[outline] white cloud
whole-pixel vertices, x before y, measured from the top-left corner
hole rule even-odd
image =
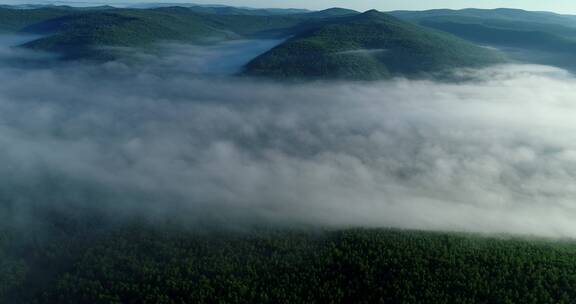
[[[56,68],[0,68],[0,167],[0,197],[22,211],[29,204],[49,204],[62,208],[77,209],[95,206],[125,213],[182,216],[191,221],[237,222],[270,221],[275,223],[344,226],[367,226],[533,234],[545,236],[576,236],[576,106],[575,79],[561,70],[540,66],[504,66],[477,71],[463,71],[477,80],[455,84],[403,80],[369,83],[330,83],[282,84],[231,78],[191,76],[199,70],[171,69],[181,58],[181,51],[174,57],[161,57],[140,70],[120,63],[89,67],[69,65]]]

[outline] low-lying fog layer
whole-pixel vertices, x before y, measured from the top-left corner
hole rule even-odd
[[[285,40],[273,39],[268,40],[241,40],[226,42],[210,46],[197,47],[188,45],[176,44],[170,44],[162,47],[163,53],[161,57],[143,55],[141,59],[145,60],[148,64],[148,72],[157,73],[164,71],[171,75],[175,73],[182,73],[206,75],[231,75],[239,73],[243,66],[259,55],[269,50],[283,42]]]
[[[192,222],[200,220],[219,222],[270,221],[276,223],[336,226],[370,226],[514,233],[576,237],[576,79],[559,69],[541,66],[507,66],[467,72],[478,80],[456,84],[401,80],[369,83],[332,83],[282,84],[242,79],[197,77],[181,71],[172,74],[154,72],[164,61],[169,68],[177,61],[187,64],[181,53],[156,59],[155,68],[135,68],[118,63],[95,66],[69,65],[56,68],[0,68],[0,199],[13,208],[4,214],[7,218],[32,221],[31,210],[42,204],[72,211],[96,206],[114,213],[185,217]]]

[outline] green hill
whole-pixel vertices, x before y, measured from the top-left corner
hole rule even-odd
[[[572,52],[576,41],[576,16],[562,15],[540,12],[531,12],[520,10],[504,9],[488,10],[469,9],[465,10],[434,10],[418,12],[403,11],[391,12],[392,15],[419,23],[421,25],[452,33],[466,39],[486,44],[506,46],[510,46]]]
[[[271,38],[286,37],[292,35],[304,25],[337,16],[353,14],[357,12],[343,9],[333,9],[311,13],[302,13],[296,10],[294,14],[282,14],[273,9],[269,14],[262,10],[257,11],[227,7],[196,7],[202,9],[192,9],[185,7],[163,7],[151,9],[85,9],[59,8],[56,14],[49,14],[54,9],[48,8],[35,10],[31,16],[39,15],[43,17],[21,20],[18,26],[5,26],[16,31],[44,35],[44,37],[23,45],[27,48],[60,54],[65,59],[89,59],[108,60],[121,56],[121,48],[131,47],[148,48],[160,42],[208,43],[225,40],[243,38]],[[7,13],[14,15],[15,20],[27,11],[6,9]]]
[[[437,19],[435,20],[424,20],[419,23],[422,25],[448,32],[466,39],[480,43],[498,46],[523,47],[529,49],[545,50],[561,52],[576,52],[576,29],[559,26],[545,26],[532,23],[527,24],[516,22],[506,22],[495,20],[447,20]]]
[[[179,7],[186,8],[195,12],[201,13],[221,15],[252,15],[261,16],[284,15],[303,14],[312,12],[306,9],[297,9],[267,8],[261,9],[223,5],[202,5],[190,3],[137,3],[139,4],[130,5],[129,8],[146,9],[153,9],[171,7]]]
[[[288,42],[253,61],[246,69],[246,75],[291,78],[380,79],[399,75],[413,77],[456,67],[479,66],[502,61],[503,57],[492,51],[472,44],[498,48],[510,58],[522,62],[546,64],[576,70],[576,16],[508,9],[484,10],[478,9],[414,11],[397,11],[389,13],[405,22],[377,12],[361,14],[352,10],[337,8],[305,13],[298,10],[258,10],[229,7],[162,7],[151,9],[121,9],[109,7],[78,8],[65,6],[50,6],[28,9],[0,8],[0,33],[26,33],[41,34],[41,38],[23,45],[27,48],[60,54],[63,59],[86,59],[109,60],[124,56],[129,47],[151,51],[160,42],[209,43],[232,39],[275,38],[293,37]]]
[[[105,58],[108,52],[105,47],[137,47],[150,45],[161,38],[169,41],[198,40],[205,37],[227,38],[229,34],[214,28],[209,27],[194,18],[161,20],[164,18],[169,18],[173,15],[156,12],[152,14],[142,14],[137,11],[112,11],[108,12],[98,12],[77,14],[49,20],[26,28],[27,32],[52,35],[28,43],[23,46],[28,48],[62,54],[68,59]]]
[[[498,8],[500,9],[465,9],[459,10],[439,9],[420,11],[393,11],[388,13],[402,19],[417,20],[415,21],[431,18],[435,18],[440,16],[445,17],[478,18],[482,19],[501,20],[519,22],[535,23],[560,25],[574,27],[576,26],[576,15],[565,15],[548,12],[541,12],[529,11],[518,9]]]
[[[43,8],[45,9],[28,9],[24,10],[20,9],[15,9],[4,7],[0,7],[0,33],[12,33],[17,32],[32,24],[63,16],[69,14],[69,10],[63,9]]]
[[[363,14],[350,17],[334,18],[324,22],[260,56],[247,65],[245,71],[246,75],[294,79],[350,79],[369,80],[400,76],[417,77],[461,67],[478,67],[503,62],[504,58],[498,53],[489,49],[477,46],[453,36],[415,25],[376,11],[370,11]]]
[[[318,18],[322,18],[335,17],[348,16],[360,14],[359,12],[354,10],[341,8],[331,8],[325,10],[307,13],[303,15],[307,17]]]
[[[292,9],[253,9],[243,8],[224,6],[193,6],[188,8],[191,10],[200,13],[214,14],[219,15],[241,15],[264,16],[286,15],[303,14],[310,12],[306,10]]]
[[[46,35],[44,37],[23,45],[27,48],[61,54],[66,59],[97,59],[106,60],[116,58],[116,49],[126,47],[146,48],[160,42],[175,42],[204,43],[244,37],[254,37],[266,34],[273,35],[278,31],[293,27],[303,20],[299,17],[269,16],[254,16],[199,14],[185,8],[175,7],[144,10],[136,9],[121,9],[98,11],[75,11],[61,17],[46,20],[23,27],[22,32]]]
[[[502,49],[512,58],[525,62],[545,64],[576,70],[576,20],[576,16],[541,12],[532,12],[520,10],[504,9],[488,10],[469,9],[461,10],[400,11],[391,12],[392,15],[417,23],[423,26],[450,33],[469,41]]]

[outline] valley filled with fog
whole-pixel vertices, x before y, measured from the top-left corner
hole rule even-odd
[[[351,227],[388,227],[413,229],[522,234],[551,237],[576,237],[576,120],[575,77],[562,69],[536,65],[506,65],[456,72],[466,80],[457,83],[402,79],[371,82],[349,81],[281,82],[235,76],[249,60],[281,42],[276,40],[230,42],[214,46],[165,45],[159,54],[139,54],[130,60],[93,65],[74,62],[56,64],[49,55],[9,48],[26,38],[3,35],[0,56],[0,190],[3,206],[2,220],[33,227],[37,208],[52,208],[80,216],[87,210],[100,212],[120,220],[134,216],[160,220],[173,217],[191,223],[239,226],[254,223],[342,228]]]

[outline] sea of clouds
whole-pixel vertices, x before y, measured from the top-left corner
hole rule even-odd
[[[210,222],[236,225],[255,222],[328,227],[387,227],[537,235],[576,238],[576,78],[562,70],[546,66],[511,65],[459,72],[472,80],[454,83],[399,79],[377,82],[322,82],[285,84],[237,77],[231,75],[257,53],[278,43],[267,41],[208,48],[169,46],[162,56],[143,55],[145,63],[137,66],[120,62],[95,65],[73,63],[14,65],[15,50],[0,51],[0,202],[5,205],[2,219],[23,222],[33,221],[36,210],[48,207],[60,210],[103,210],[116,216],[140,215],[155,218],[176,217],[192,222]],[[219,53],[229,61],[218,60]]]

